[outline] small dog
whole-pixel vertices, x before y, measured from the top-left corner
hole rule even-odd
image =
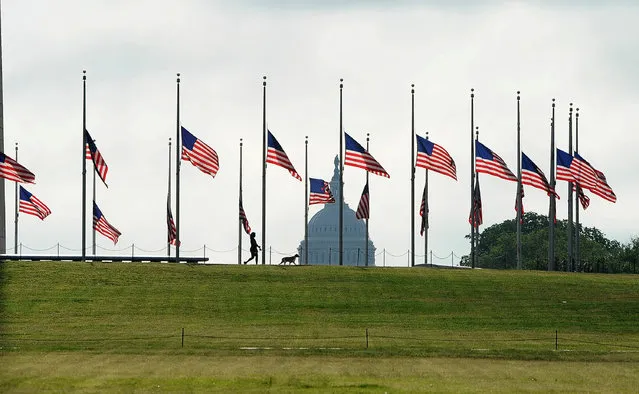
[[[295,261],[299,256],[300,255],[296,254],[292,256],[283,257],[281,260],[280,265],[288,263],[289,264],[291,264],[296,265]]]

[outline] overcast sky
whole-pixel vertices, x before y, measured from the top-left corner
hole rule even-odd
[[[370,152],[390,174],[390,180],[372,174],[370,236],[378,250],[401,256],[410,248],[410,211],[411,83],[415,84],[416,131],[446,148],[457,163],[458,180],[430,173],[430,248],[435,256],[468,254],[470,194],[470,88],[476,89],[475,119],[483,143],[497,153],[516,171],[516,91],[521,90],[521,148],[549,176],[551,98],[557,98],[557,147],[568,151],[568,103],[580,108],[579,152],[606,175],[618,198],[616,205],[592,195],[589,209],[580,215],[584,226],[596,226],[610,238],[624,243],[638,235],[636,202],[639,198],[636,115],[639,111],[637,68],[639,61],[639,5],[629,1],[590,2],[500,1],[169,1],[4,0],[2,6],[5,152],[13,158],[15,143],[19,142],[19,161],[36,174],[36,185],[24,185],[54,211],[44,222],[33,216],[20,215],[19,241],[30,248],[56,253],[55,245],[77,250],[81,247],[82,70],[87,70],[87,127],[109,166],[108,189],[97,183],[97,202],[108,221],[123,233],[117,246],[98,234],[98,254],[130,253],[131,245],[160,255],[165,253],[168,140],[176,135],[176,72],[181,73],[181,124],[219,153],[220,169],[214,180],[184,161],[181,168],[181,225],[182,255],[201,255],[203,244],[213,261],[236,263],[239,139],[244,138],[244,209],[261,242],[262,76],[267,76],[267,123],[300,174],[304,177],[304,135],[309,137],[309,176],[329,180],[339,145],[339,78],[344,78],[343,115],[345,130],[363,145],[370,132]],[[304,186],[281,167],[267,166],[267,247],[273,247],[274,259],[294,252],[304,234]],[[516,184],[485,175],[481,177],[484,226],[513,218]],[[347,166],[344,172],[346,202],[355,209],[365,182],[365,171]],[[525,210],[545,214],[549,208],[546,193],[526,186]],[[13,251],[14,184],[6,182],[7,204],[7,251]],[[558,219],[567,218],[567,183],[559,182]],[[416,212],[421,198],[424,171],[418,168],[416,179]],[[91,245],[90,179],[88,175],[87,247]],[[416,255],[425,254],[416,216]],[[407,265],[407,258],[387,256],[386,265]],[[322,206],[310,206],[309,218]]]

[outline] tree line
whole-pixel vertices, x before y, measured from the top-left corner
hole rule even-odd
[[[597,228],[580,226],[579,249],[579,259],[575,261],[572,268],[568,260],[568,220],[557,220],[555,234],[555,257],[557,270],[562,271],[594,272],[607,273],[636,273],[637,265],[639,258],[639,237],[634,236],[628,244],[623,244],[615,240],[610,240]],[[476,267],[482,268],[505,269],[515,269],[517,264],[516,218],[486,227],[478,237],[477,253],[478,257]],[[548,217],[532,212],[524,213],[521,229],[521,248],[522,268],[532,270],[548,270],[548,246],[549,242],[548,228]],[[461,258],[460,264],[464,266],[470,266],[470,257],[466,255]],[[576,242],[573,240],[573,250],[576,250]],[[577,227],[573,223],[573,235]],[[469,239],[470,235],[465,236]]]

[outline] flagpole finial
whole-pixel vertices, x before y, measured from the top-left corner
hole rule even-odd
[[[240,147],[242,147],[243,143],[243,138],[240,138]]]
[[[517,91],[517,101],[520,101],[520,91]]]
[[[552,106],[554,109],[555,105],[555,98],[552,98]]]
[[[415,93],[414,86],[416,85],[412,84],[411,85],[411,93],[414,94]]]
[[[267,77],[265,76],[263,76],[263,84],[264,88],[266,85],[266,81]]]
[[[82,71],[83,75],[83,81],[86,81],[86,70],[84,70]]]
[[[576,108],[576,117],[579,117],[579,108]]]
[[[474,88],[471,88],[471,98],[474,98]]]
[[[425,133],[425,137],[428,141],[429,137],[429,133],[427,130]]]
[[[179,85],[180,81],[180,73],[177,73],[177,82]]]
[[[340,78],[340,89],[344,88],[343,87],[343,78]]]
[[[477,125],[476,127],[475,133],[476,135],[476,140],[478,140],[479,131],[479,127]]]

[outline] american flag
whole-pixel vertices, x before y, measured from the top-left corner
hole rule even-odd
[[[416,167],[420,167],[434,171],[450,177],[456,180],[456,166],[454,161],[447,151],[442,147],[420,136],[416,135],[417,143],[417,150]]]
[[[356,219],[368,219],[370,214],[369,209],[369,188],[367,183],[364,188],[362,193],[358,207],[356,213]]]
[[[556,179],[565,181],[570,182],[575,182],[575,179],[571,173],[570,168],[572,164],[573,158],[570,154],[559,149],[557,149],[556,164]]]
[[[11,158],[0,152],[0,177],[12,181],[24,183],[35,183],[35,175]]]
[[[167,195],[167,219],[168,239],[168,243],[175,246],[178,244],[177,237],[177,231],[175,223],[173,219],[171,208],[170,199],[170,195]]]
[[[590,189],[592,193],[601,197],[606,200],[614,203],[617,199],[615,194],[612,189],[608,184],[605,175],[601,171],[594,169],[597,176],[597,180],[596,185],[593,189]]]
[[[329,183],[321,179],[313,178],[309,178],[310,186],[309,205],[317,204],[336,203],[329,186]]]
[[[580,185],[574,184],[573,185],[573,189],[576,190],[578,198],[584,210],[588,208],[590,202],[590,198],[584,193],[584,189],[579,186]]]
[[[525,195],[524,196],[524,192],[523,183],[521,186],[520,198],[519,200],[516,196],[515,205],[515,211],[521,210],[520,219],[520,223],[523,223],[524,215],[523,199]],[[520,202],[521,200],[521,206],[520,204],[519,206]]]
[[[482,206],[480,190],[479,182],[479,178],[480,177],[476,176],[476,180],[475,187],[473,193],[473,198],[471,210],[469,217],[469,222],[473,227],[477,228],[483,223]]]
[[[219,169],[219,162],[217,152],[190,133],[186,128],[181,127],[182,149],[181,160],[190,161],[194,166],[203,172],[212,176],[214,178]]]
[[[96,231],[110,239],[116,244],[121,233],[107,221],[95,202],[93,202],[93,226]]]
[[[108,167],[97,147],[94,141],[87,130],[84,130],[85,146],[85,158],[93,161],[95,170],[98,174],[100,178],[106,186],[106,176],[108,171]]]
[[[344,131],[345,141],[345,159],[344,164],[364,169],[374,174],[389,178],[391,177],[382,166],[356,141],[345,132]]]
[[[51,210],[40,200],[34,196],[24,188],[20,185],[19,194],[19,211],[24,213],[36,216],[43,220],[45,218],[50,214],[51,214]]]
[[[476,155],[476,169],[478,173],[484,173],[498,177],[510,181],[517,181],[517,177],[509,170],[503,159],[477,140],[475,141]]]
[[[426,185],[425,185],[422,197],[419,214],[422,218],[421,222],[420,235],[424,235],[425,231],[428,227],[428,210],[426,207]]]
[[[277,140],[269,130],[268,133],[268,146],[266,162],[267,163],[275,164],[288,170],[292,176],[301,181],[303,181],[301,177],[294,168],[291,162],[282,147]]]
[[[240,198],[239,203],[239,219],[243,226],[245,232],[250,235],[251,231],[251,227],[250,226],[244,210],[243,207],[242,198]]]
[[[521,164],[522,168],[522,183],[545,191],[549,196],[553,196],[559,200],[559,196],[554,189],[550,185],[547,179],[541,169],[526,155],[522,152]]]
[[[570,167],[571,173],[576,181],[584,188],[588,189],[594,192],[593,190],[596,186],[598,181],[598,176],[595,169],[591,166],[589,162],[584,159],[575,151]]]

